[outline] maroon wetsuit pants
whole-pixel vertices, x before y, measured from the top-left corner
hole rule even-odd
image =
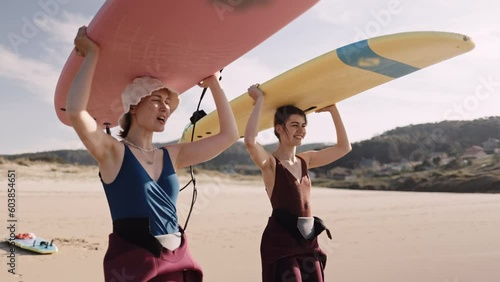
[[[106,282],[143,282],[147,281],[152,282],[201,282],[203,277],[201,267],[192,257],[188,249],[188,245],[185,235],[183,234],[181,246],[173,251],[163,248],[158,256],[147,250],[134,244],[129,242],[115,233],[109,234],[109,245],[104,260],[104,273]]]

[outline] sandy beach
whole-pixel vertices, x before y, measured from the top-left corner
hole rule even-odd
[[[312,195],[313,213],[323,219],[335,237],[330,242],[324,233],[320,237],[320,244],[329,256],[326,271],[326,281],[359,282],[379,281],[384,282],[500,282],[500,195],[354,191],[314,187]],[[23,165],[3,162],[0,166],[3,175],[0,179],[1,238],[7,237],[7,170],[16,170],[16,203],[17,233],[32,232],[47,239],[54,239],[60,251],[52,255],[38,255],[17,249],[15,253],[16,275],[10,275],[8,262],[9,246],[4,243],[0,244],[0,281],[47,282],[74,282],[103,281],[102,261],[107,245],[107,237],[111,230],[111,221],[104,193],[95,168],[82,168],[49,164]],[[249,282],[260,281],[260,263],[259,250],[260,238],[271,210],[267,197],[258,179],[201,174],[197,178],[199,192],[198,201],[187,229],[191,252],[203,267],[205,282]],[[180,194],[178,208],[182,225],[186,216],[192,191],[190,187]],[[180,183],[186,183],[188,179],[184,174]]]

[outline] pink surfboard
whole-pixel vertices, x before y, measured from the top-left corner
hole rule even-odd
[[[89,112],[103,128],[107,122],[112,127],[117,125],[117,121],[122,112],[121,94],[127,84],[137,77],[142,76],[156,77],[180,93],[184,92],[206,77],[226,66],[268,38],[311,7],[320,0],[302,0],[298,1],[282,0],[153,0],[142,1],[134,0],[107,0],[89,24],[87,30],[88,36],[100,46],[101,50],[92,85],[91,94],[87,108]],[[64,112],[68,90],[83,60],[72,51],[63,69],[56,87],[55,98],[55,109],[58,117],[65,125],[71,125]]]

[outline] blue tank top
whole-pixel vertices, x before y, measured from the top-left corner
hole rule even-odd
[[[115,180],[109,184],[104,183],[101,177],[101,182],[104,188],[111,214],[113,220],[128,218],[149,218],[150,224],[150,231],[153,236],[175,233],[179,231],[178,221],[176,209],[176,204],[179,192],[179,181],[174,169],[167,150],[163,148],[163,168],[157,183],[151,178],[130,150],[128,146],[124,145],[125,149],[123,162],[119,172]]]

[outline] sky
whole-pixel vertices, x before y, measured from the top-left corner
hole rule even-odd
[[[500,2],[491,0],[462,1],[440,0],[363,0],[357,1],[321,0],[318,4],[262,43],[232,63],[224,69],[222,84],[229,100],[243,94],[251,84],[264,82],[304,62],[348,44],[377,36],[410,31],[445,31],[469,35],[476,44],[475,50],[416,72],[337,103],[351,143],[368,139],[397,127],[448,120],[468,120],[500,115],[500,17]],[[64,149],[75,150],[84,148],[73,129],[61,123],[56,116],[53,104],[54,91],[61,70],[73,47],[73,40],[79,27],[88,24],[104,2],[103,0],[3,0],[0,7],[0,155],[37,152]],[[166,132],[155,134],[153,142],[170,142],[179,138],[197,104],[201,89],[194,87],[181,95],[181,105],[167,123]],[[308,116],[308,129],[305,143],[325,142],[334,143],[336,139],[331,117],[326,113],[313,113]],[[258,139],[263,145],[278,141],[270,129],[259,133]],[[216,108],[209,94],[204,100],[202,108],[208,113]]]

